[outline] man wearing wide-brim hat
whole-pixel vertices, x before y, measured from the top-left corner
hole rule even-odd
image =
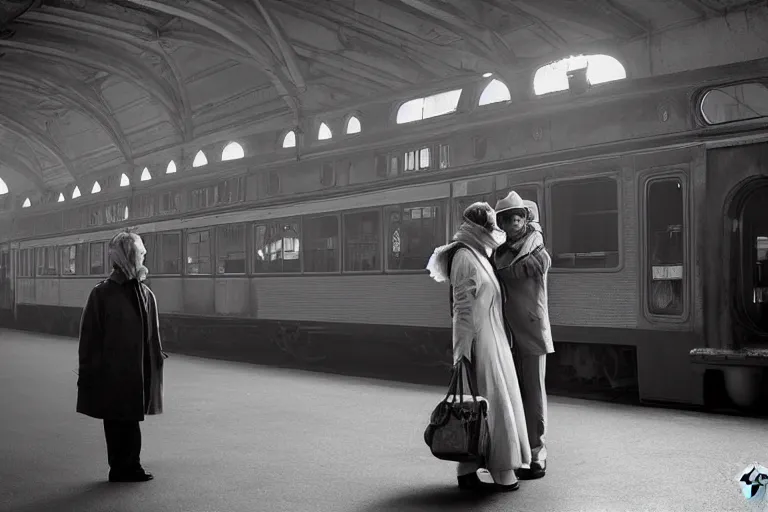
[[[521,479],[535,479],[545,476],[547,454],[545,442],[547,419],[547,400],[545,384],[546,355],[554,352],[547,303],[547,275],[552,261],[545,248],[542,231],[538,221],[538,207],[532,201],[525,201],[513,190],[496,204],[497,223],[507,234],[507,241],[494,252],[493,261],[504,289],[504,314],[516,362],[521,388],[527,427],[532,456],[530,468],[523,468],[519,475]]]

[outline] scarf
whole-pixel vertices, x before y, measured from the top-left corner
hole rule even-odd
[[[128,280],[145,281],[149,272],[147,267],[138,263],[139,257],[133,236],[128,233],[121,233],[114,238],[109,246],[109,258],[113,268],[116,268],[122,272]]]
[[[430,277],[437,282],[443,282],[450,279],[448,272],[449,258],[458,244],[463,243],[473,248],[482,254],[485,254],[487,249],[494,250],[505,242],[506,235],[503,231],[497,228],[489,231],[482,227],[468,221],[464,221],[461,225],[452,239],[451,243],[439,247],[435,249],[433,254],[430,258],[426,268],[430,273]]]
[[[510,241],[497,250],[494,258],[494,262],[497,269],[509,272],[516,278],[534,277],[542,276],[549,264],[549,256],[546,251],[541,227],[538,222],[530,221],[516,238]]]

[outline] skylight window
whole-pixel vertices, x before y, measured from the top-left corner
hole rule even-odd
[[[285,136],[282,145],[283,148],[291,148],[296,147],[296,135],[294,131],[289,131]]]
[[[318,140],[327,140],[332,139],[333,135],[330,129],[325,123],[321,123],[318,133]]]
[[[97,180],[95,181],[93,186],[92,189],[91,193],[94,194],[101,192],[101,187]]]
[[[359,120],[356,116],[351,116],[347,122],[346,130],[346,134],[356,134],[361,132],[361,124]]]
[[[4,195],[8,193],[10,191],[9,190],[6,183],[0,178],[0,195]]]
[[[130,185],[130,181],[128,177],[124,172],[121,176],[120,183],[120,187],[125,187]]]
[[[60,192],[57,202],[64,202],[65,200],[65,196],[64,198],[63,192]]]
[[[193,168],[204,166],[208,164],[207,158],[203,151],[199,150],[194,159],[193,164]]]
[[[534,91],[536,95],[540,95],[568,90],[569,86],[567,75],[569,71],[586,68],[587,81],[591,86],[626,78],[626,71],[620,62],[611,56],[603,55],[592,55],[588,56],[580,55],[571,57],[540,67],[534,75]]]
[[[78,186],[76,186],[73,191],[72,194],[72,199],[79,198],[81,195],[81,193]]]
[[[147,167],[145,167],[142,172],[140,179],[140,181],[147,181],[152,179],[151,173]]]
[[[244,151],[242,147],[239,143],[235,142],[231,142],[223,149],[221,160],[226,161],[240,159],[244,157]]]
[[[483,91],[479,100],[479,106],[481,106],[501,102],[510,101],[511,97],[510,93],[506,85],[502,82],[496,79],[492,79],[488,84]]]
[[[22,205],[22,208],[27,208],[31,207],[31,202],[29,197],[27,197],[24,201]]]
[[[168,165],[166,170],[166,174],[172,174],[177,172],[177,170],[175,162],[172,160],[171,160]]]
[[[444,115],[455,112],[457,108],[463,90],[458,89],[408,101],[399,108],[397,116],[397,124],[404,124]]]

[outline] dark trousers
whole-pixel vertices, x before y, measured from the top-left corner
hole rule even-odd
[[[139,421],[104,420],[104,427],[108,456],[108,462],[111,470],[118,472],[125,471],[133,471],[141,468],[140,458],[141,444],[141,433]]]
[[[533,462],[544,462],[547,457],[546,442],[547,420],[547,395],[545,383],[546,367],[546,355],[531,355],[518,352],[515,355],[515,361],[518,372],[529,440]]]

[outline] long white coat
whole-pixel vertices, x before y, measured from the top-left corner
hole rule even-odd
[[[486,460],[486,467],[497,484],[514,481],[514,470],[530,463],[531,454],[518,378],[503,323],[501,289],[488,258],[473,249],[461,248],[455,254],[452,262],[450,280],[453,286],[454,304],[453,328],[454,362],[465,356],[470,356],[477,379],[477,393],[488,400],[489,450]]]

